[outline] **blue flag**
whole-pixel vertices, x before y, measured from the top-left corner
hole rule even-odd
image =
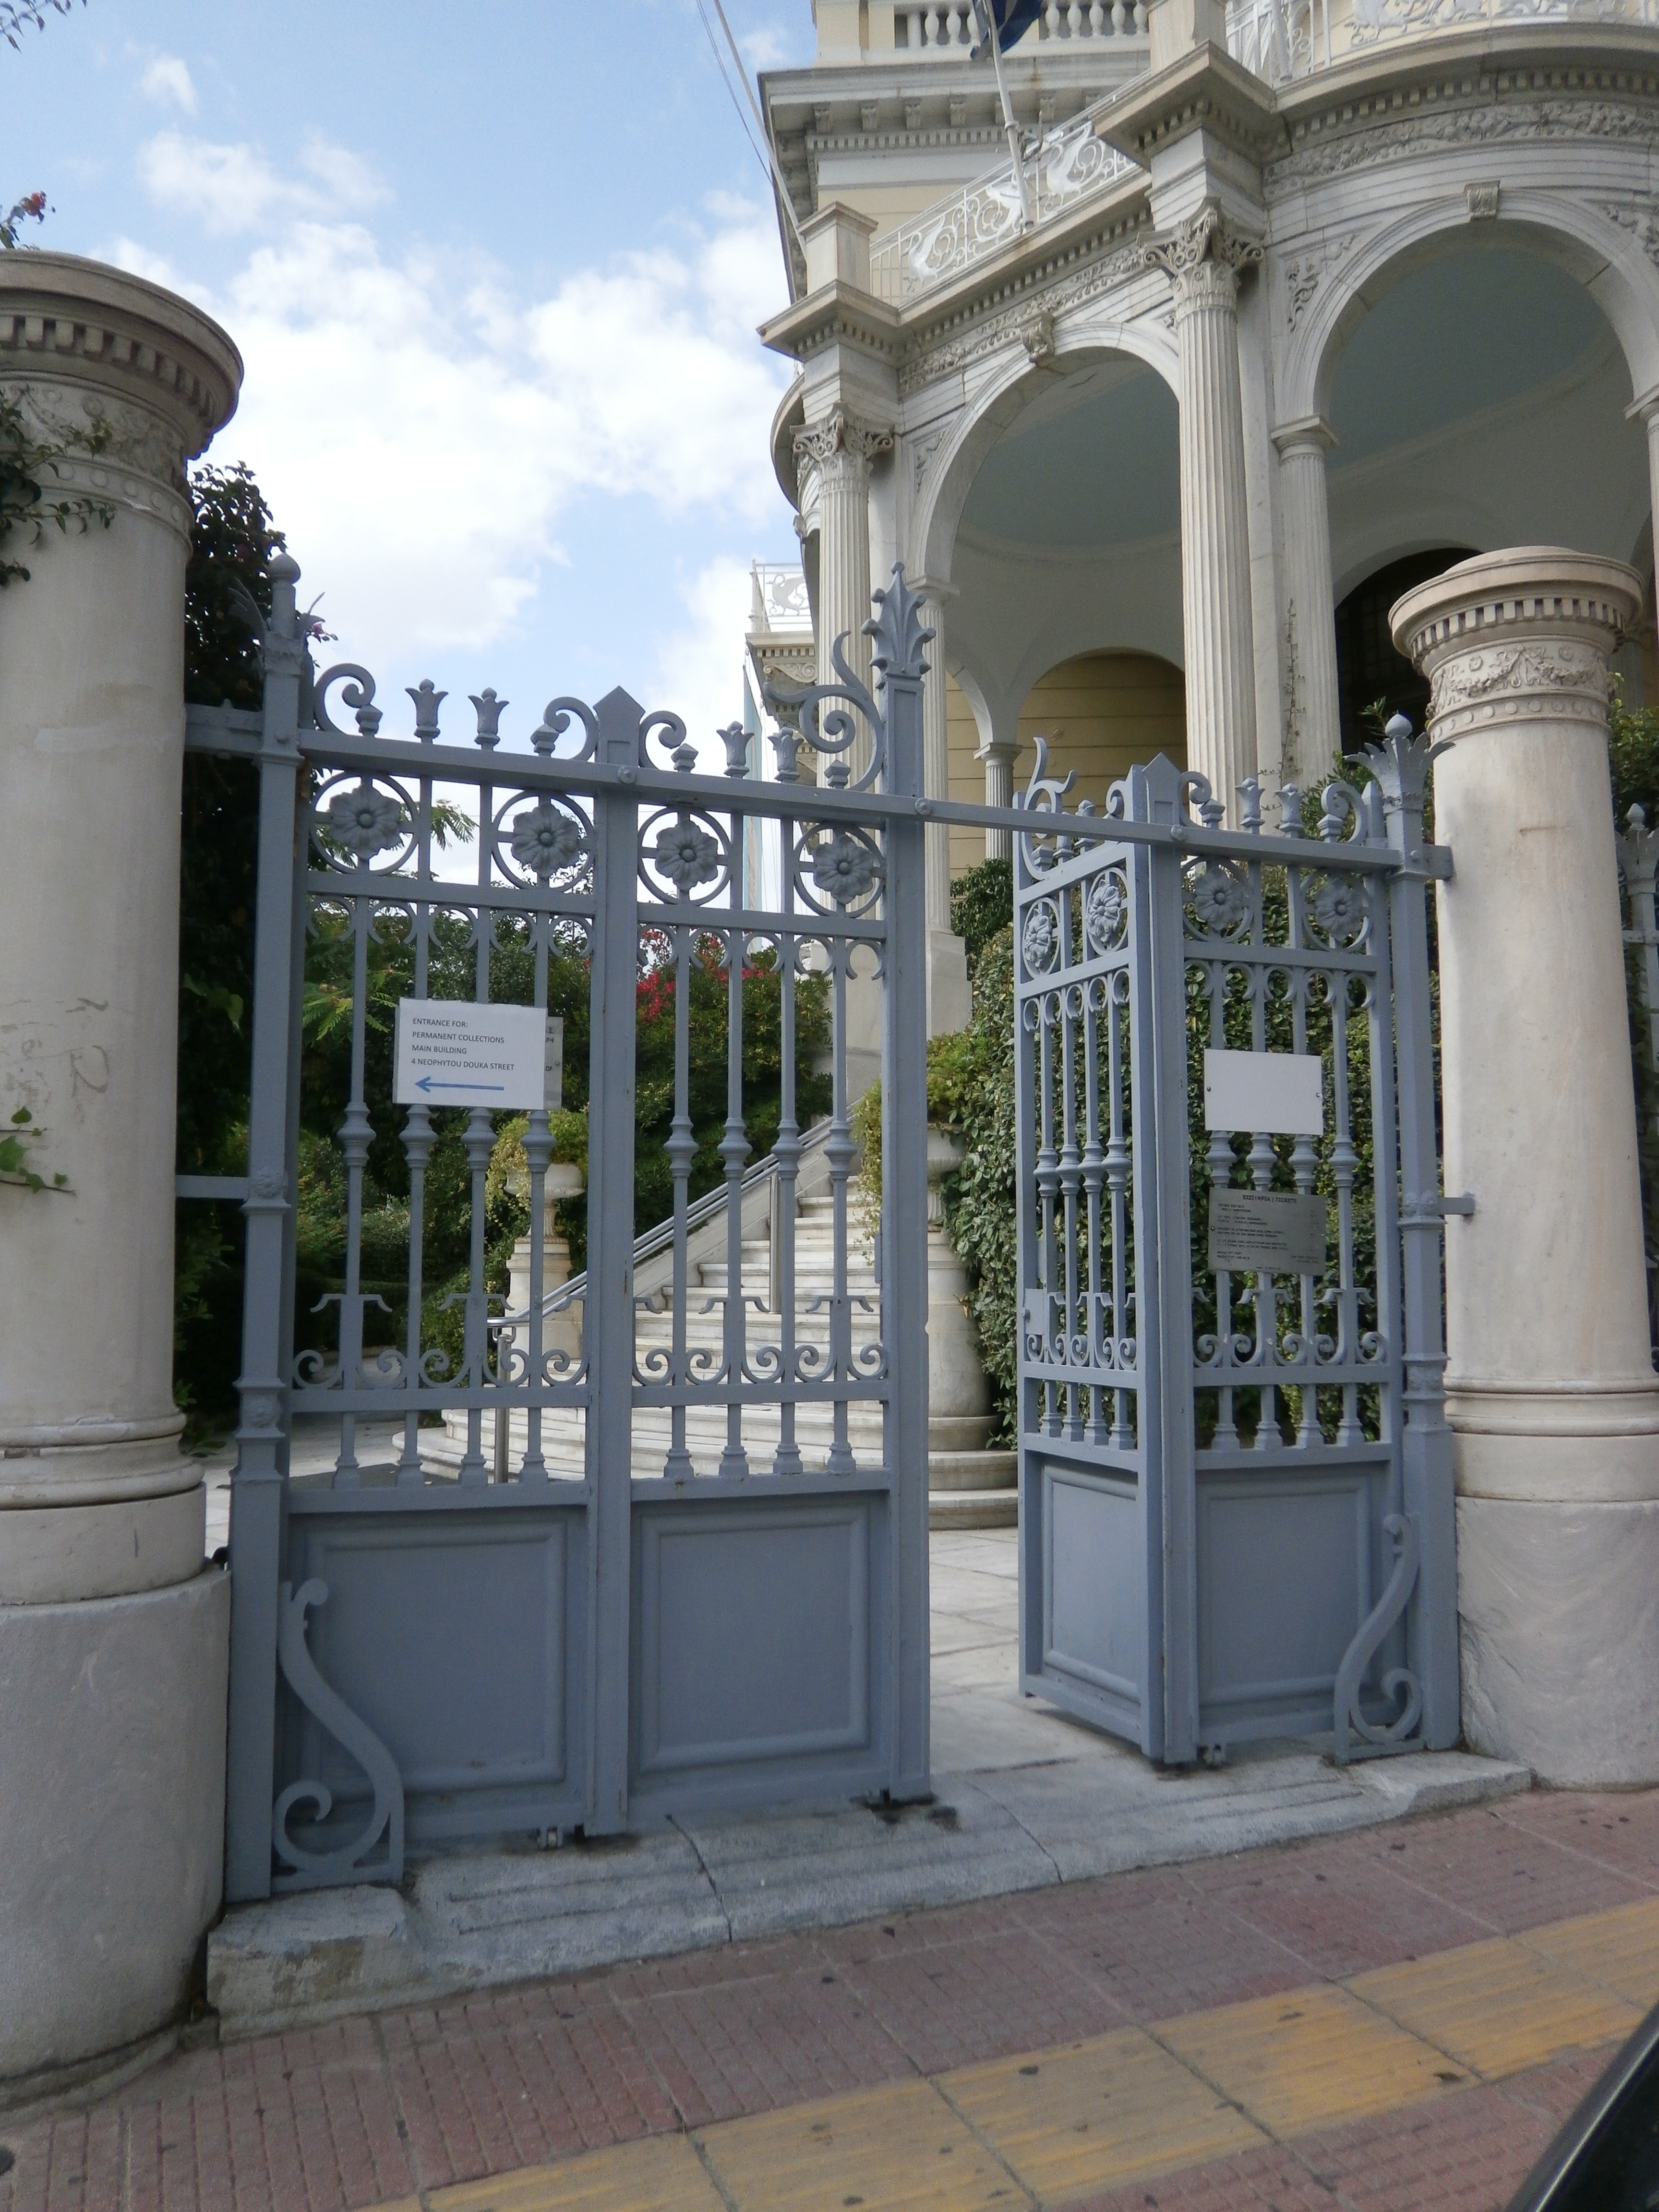
[[[1039,19],[1042,0],[974,0],[974,11],[980,34],[970,58],[978,61],[991,51],[991,32],[994,25],[1000,47],[1006,52]]]

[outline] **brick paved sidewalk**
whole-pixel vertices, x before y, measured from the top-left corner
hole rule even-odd
[[[0,2182],[0,2212],[349,2212],[419,2197],[428,2212],[539,2212],[554,2206],[784,2212],[784,2207],[1087,2204],[1099,2212],[1159,2208],[1500,2206],[1659,1981],[1659,1792],[1626,1796],[1541,1795],[1322,1840],[608,1972],[174,2057],[100,2101],[0,2124],[15,2166]],[[1176,2128],[1168,2170],[1103,2193],[1089,2177],[1136,2172],[1100,2148],[1115,2125],[1133,2142],[1143,2089],[1146,2132]]]

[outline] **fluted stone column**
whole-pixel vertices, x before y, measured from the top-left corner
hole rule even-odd
[[[869,688],[872,681],[871,641],[862,632],[872,612],[870,561],[870,477],[872,460],[892,449],[893,433],[862,423],[837,404],[823,419],[795,433],[798,463],[815,474],[819,553],[816,681],[833,684],[842,680],[831,656],[838,641],[845,663],[859,682]],[[882,991],[866,965],[857,969],[848,993],[846,1060],[849,1101],[856,1101],[881,1074]],[[850,745],[840,757],[854,782],[868,769],[872,746],[861,721]],[[826,757],[813,754],[818,781],[825,781]]]
[[[992,808],[1009,808],[1013,804],[1013,766],[1018,750],[1018,738],[994,736],[982,741],[975,756],[983,763],[985,783],[985,805]],[[992,828],[986,830],[987,859],[1012,859],[1012,833],[1010,830]]]
[[[1341,744],[1326,456],[1337,440],[1325,419],[1314,416],[1282,426],[1272,433],[1279,459],[1288,658],[1286,752],[1280,779],[1306,789],[1322,778]]]
[[[967,1026],[973,1015],[964,945],[951,927],[950,833],[947,825],[937,824],[926,832],[926,908],[928,937],[928,1022],[930,1036],[954,1033]],[[946,799],[951,795],[944,637],[945,602],[955,594],[953,586],[919,578],[916,584],[926,598],[925,622],[937,635],[927,649],[923,691],[924,787],[929,798]]]
[[[1436,836],[1451,848],[1455,876],[1438,888],[1445,1188],[1474,1197],[1474,1214],[1447,1223],[1447,1414],[1455,1435],[1465,1732],[1476,1747],[1523,1759],[1546,1781],[1572,1785],[1659,1780],[1659,1389],[1650,1352],[1636,1123],[1607,759],[1609,655],[1641,605],[1638,578],[1622,564],[1551,547],[1516,549],[1464,562],[1401,599],[1390,614],[1395,643],[1431,681],[1431,735],[1450,744],[1435,768]]]
[[[1238,785],[1255,772],[1257,757],[1248,517],[1237,320],[1237,272],[1261,258],[1261,247],[1228,231],[1217,208],[1208,205],[1164,244],[1146,248],[1146,260],[1170,276],[1178,348],[1182,591],[1188,765],[1205,775],[1236,822]]]
[[[204,1498],[198,1468],[182,1455],[172,1386],[173,1194],[184,591],[190,514],[182,471],[233,408],[242,365],[228,337],[197,309],[151,283],[70,256],[22,252],[0,256],[0,392],[17,403],[33,438],[65,449],[44,481],[46,498],[84,503],[68,532],[14,533],[4,550],[30,569],[0,594],[0,1117],[27,1107],[40,1133],[34,1163],[62,1191],[0,1185],[0,2080],[77,2061],[154,2030],[184,1998],[200,1936],[217,1910],[222,1872],[228,1586],[203,1564]]]
[[[860,682],[868,686],[872,677],[871,643],[862,632],[872,612],[870,558],[870,479],[872,459],[892,450],[893,432],[860,422],[839,405],[821,420],[795,433],[797,459],[816,473],[819,562],[817,682],[826,684],[839,681],[831,654],[838,639],[847,662]],[[869,766],[869,738],[860,732],[846,757],[854,781]]]

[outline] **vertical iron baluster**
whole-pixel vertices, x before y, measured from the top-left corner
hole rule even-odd
[[[1281,1443],[1278,1428],[1278,1393],[1271,1380],[1278,1358],[1278,1298],[1276,1278],[1270,1268],[1255,1269],[1254,1299],[1257,1320],[1254,1360],[1261,1378],[1260,1407],[1254,1445],[1258,1451],[1276,1450]],[[1267,1010],[1273,971],[1266,943],[1258,864],[1250,863],[1253,954],[1249,970],[1252,1049],[1258,1054],[1267,1051]],[[1270,1192],[1277,1160],[1270,1133],[1253,1132],[1249,1162],[1255,1190]]]
[[[420,1392],[422,1385],[424,1182],[434,1140],[429,1109],[422,1103],[409,1108],[402,1139],[410,1175],[408,1297],[405,1336],[405,1410],[403,1442],[395,1480],[399,1486],[418,1486],[422,1480],[419,1453]],[[417,883],[413,913],[413,972],[410,988],[416,1000],[428,996],[432,914],[431,893],[432,785],[428,777],[420,781],[416,850]]]
[[[351,898],[353,946],[351,1090],[337,1135],[349,1179],[344,1286],[339,1303],[338,1367],[340,1388],[348,1395],[362,1388],[363,1309],[361,1291],[361,1245],[363,1173],[374,1132],[364,1098],[368,937],[374,915],[368,861],[366,856],[356,864],[361,886]],[[360,1470],[356,1451],[356,1418],[349,1410],[343,1414],[335,1479],[337,1486],[354,1487]]]
[[[1066,985],[1058,994],[1061,1031],[1062,1139],[1059,1168],[1063,1223],[1064,1343],[1066,1364],[1074,1365],[1075,1341],[1079,1324],[1080,1299],[1078,1261],[1079,1209],[1081,1159],[1076,1129],[1077,1082],[1075,1032],[1080,1006],[1076,986]],[[1075,1439],[1082,1438],[1081,1381],[1068,1382],[1065,1393],[1067,1432]],[[1068,960],[1071,949],[1069,908],[1073,894],[1061,893],[1062,957]]]
[[[745,1480],[750,1471],[743,1436],[743,1405],[739,1392],[746,1368],[746,1301],[742,1273],[743,1255],[742,1183],[750,1151],[744,1115],[743,1051],[743,998],[745,942],[742,927],[733,927],[727,935],[728,1073],[727,1115],[720,1150],[726,1174],[727,1278],[723,1317],[723,1372],[728,1392],[726,1437],[718,1471],[723,1478]],[[733,868],[728,887],[732,906],[741,909],[741,872]]]
[[[1036,1165],[1036,1183],[1039,1201],[1039,1268],[1043,1304],[1043,1357],[1051,1368],[1056,1364],[1056,1318],[1060,1292],[1055,1224],[1058,1179],[1054,1087],[1054,1027],[1059,1014],[1057,994],[1045,991],[1039,1002],[1039,1121],[1040,1140]],[[1051,1374],[1043,1389],[1043,1424],[1048,1434],[1060,1434],[1061,1385]]]
[[[1302,1387],[1297,1443],[1302,1447],[1313,1446],[1322,1440],[1318,1413],[1318,1285],[1313,1273],[1303,1273],[1299,1279],[1301,1361],[1308,1376]],[[1313,975],[1306,967],[1292,964],[1288,971],[1292,1022],[1292,1052],[1305,1055],[1309,1048],[1309,997]],[[1300,1133],[1292,1141],[1291,1164],[1296,1191],[1307,1195],[1314,1192],[1319,1152],[1313,1139]],[[1304,887],[1299,871],[1287,870],[1287,948],[1292,950],[1307,949],[1302,905]]]
[[[1111,1309],[1114,1333],[1114,1364],[1121,1364],[1123,1346],[1131,1338],[1133,1315],[1129,1299],[1128,1206],[1132,1157],[1126,1125],[1126,1038],[1130,1013],[1128,994],[1129,972],[1127,967],[1114,973],[1108,1012],[1109,1110],[1110,1120],[1106,1167],[1110,1200],[1111,1244]],[[1121,1387],[1115,1394],[1112,1443],[1116,1449],[1129,1450],[1134,1443],[1129,1420],[1130,1393]],[[1136,1349],[1135,1372],[1139,1382],[1141,1366]]]
[[[483,1456],[482,1394],[489,1385],[491,1371],[487,1285],[485,1279],[487,1174],[495,1135],[488,1110],[476,1106],[470,1109],[465,1146],[471,1171],[469,1287],[465,1307],[465,1365],[467,1387],[480,1397],[468,1408],[466,1448],[458,1473],[462,1484],[488,1481],[490,1469]],[[474,1001],[482,1006],[489,1003],[494,908],[488,896],[491,883],[488,827],[493,817],[493,787],[481,784],[477,789],[479,826],[477,876],[479,895],[475,910]],[[498,1403],[495,1420],[499,1423],[502,1413]]]
[[[526,1395],[526,1448],[520,1471],[521,1480],[546,1480],[548,1473],[543,1449],[543,1394],[547,1379],[544,1372],[545,1232],[545,1174],[552,1147],[544,1096],[543,1109],[530,1112],[524,1144],[529,1176],[531,1255],[526,1301],[525,1364],[522,1375]],[[539,908],[530,921],[533,934],[533,997],[545,1023],[547,1014],[549,943],[552,925],[550,914]],[[499,1417],[507,1422],[510,1442],[510,1410]]]
[[[1083,986],[1085,1098],[1085,1140],[1080,1172],[1085,1194],[1087,1254],[1085,1298],[1086,1318],[1082,1323],[1090,1370],[1095,1374],[1109,1363],[1109,1336],[1103,1326],[1101,1194],[1105,1175],[1105,1156],[1101,1141],[1098,1013],[1109,980],[1097,975]],[[1090,1389],[1090,1431],[1096,1443],[1105,1441],[1107,1393],[1097,1382]]]
[[[796,1402],[789,1391],[796,1378],[795,1207],[801,1143],[796,1109],[796,967],[801,940],[788,933],[778,939],[781,1014],[781,1118],[774,1151],[777,1164],[771,1198],[774,1215],[769,1243],[775,1264],[769,1284],[769,1305],[779,1320],[779,1376],[783,1393],[780,1406],[780,1429],[773,1472],[779,1476],[799,1476],[805,1471],[796,1435]],[[793,914],[793,823],[781,827],[783,903],[786,915]]]
[[[1345,969],[1332,972],[1330,1000],[1333,1041],[1333,1176],[1338,1203],[1340,1349],[1345,1367],[1350,1373],[1360,1352],[1359,1292],[1354,1253],[1353,1194],[1358,1158],[1352,1140],[1352,1101],[1347,1058],[1350,972]],[[1363,1426],[1358,1412],[1358,1384],[1351,1378],[1342,1385],[1340,1416],[1335,1441],[1343,1445],[1363,1442]]]
[[[1231,1374],[1236,1365],[1231,1271],[1218,1268],[1214,1274],[1216,1316],[1216,1365],[1224,1376]],[[1225,999],[1228,971],[1225,961],[1206,963],[1206,994],[1210,1002],[1211,1046],[1218,1050],[1225,1047]],[[1231,1132],[1215,1130],[1209,1132],[1206,1161],[1211,1191],[1229,1188],[1234,1160]],[[1217,1392],[1217,1414],[1212,1442],[1217,1448],[1231,1448],[1238,1443],[1233,1385],[1225,1382]]]
[[[854,940],[839,935],[829,941],[832,986],[832,1115],[824,1149],[830,1177],[832,1205],[832,1285],[830,1305],[830,1352],[826,1370],[838,1387],[833,1403],[832,1437],[825,1469],[831,1475],[847,1475],[857,1471],[848,1435],[848,1401],[844,1387],[852,1376],[852,1331],[848,1280],[848,1182],[856,1152],[850,1128],[847,1079],[847,990]]]
[[[674,1113],[665,1146],[672,1182],[673,1256],[671,1380],[671,1443],[664,1472],[669,1480],[689,1480],[696,1471],[686,1443],[686,1395],[690,1383],[688,1345],[689,1268],[686,1245],[689,1180],[697,1149],[690,1110],[689,1024],[691,964],[695,932],[685,925],[676,925],[672,933],[674,969],[675,1045],[674,1049]]]

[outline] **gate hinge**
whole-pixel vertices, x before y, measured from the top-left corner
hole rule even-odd
[[[1476,1212],[1476,1200],[1472,1194],[1447,1194],[1429,1193],[1407,1195],[1400,1224],[1402,1229],[1425,1226],[1448,1216],[1471,1217]]]

